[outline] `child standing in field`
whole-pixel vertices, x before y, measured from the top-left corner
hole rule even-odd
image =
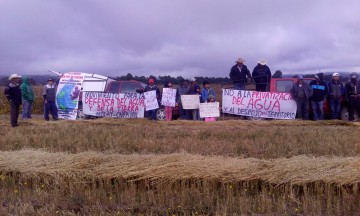
[[[172,111],[174,109],[170,106],[165,106],[165,113],[166,121],[171,121],[172,119]],[[164,86],[164,88],[171,88],[172,90],[172,85],[171,81],[167,81]]]
[[[209,94],[206,103],[214,103],[215,101],[215,96],[211,94]],[[215,122],[216,120],[216,118],[214,117],[206,117],[204,118],[205,122]]]

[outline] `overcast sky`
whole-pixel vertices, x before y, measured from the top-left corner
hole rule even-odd
[[[135,75],[169,75],[189,78],[193,76],[228,76],[230,68],[238,57],[244,58],[251,72],[260,58],[266,58],[273,73],[278,69],[286,73],[293,73],[327,71],[360,71],[360,0],[342,1],[312,0],[138,0],[0,0],[0,75],[7,75],[12,73],[27,74],[49,74],[48,69],[61,72],[78,71],[116,76],[131,73]]]

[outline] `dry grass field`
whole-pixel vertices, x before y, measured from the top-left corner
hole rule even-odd
[[[152,122],[141,119],[124,120],[120,119],[105,119],[70,121],[52,121],[48,122],[38,119],[20,122],[20,127],[11,129],[7,116],[1,115],[0,120],[0,215],[199,215],[360,215],[360,151],[359,124],[339,121],[310,122],[298,121],[255,121],[234,120],[209,123],[188,121]]]

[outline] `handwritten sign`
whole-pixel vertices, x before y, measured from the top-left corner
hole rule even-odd
[[[79,96],[81,91],[82,85],[85,75],[84,73],[76,72],[70,72],[62,75],[59,82],[56,95],[56,102],[58,110],[58,115],[60,119],[76,120],[78,109]]]
[[[183,109],[199,109],[200,99],[200,95],[181,95],[181,101]]]
[[[174,107],[176,106],[176,89],[167,88],[163,88],[162,98],[161,103],[163,106]]]
[[[144,92],[145,100],[145,107],[147,111],[150,110],[158,109],[159,107],[159,106],[156,95],[156,91],[154,90],[152,91]]]
[[[93,116],[102,117],[125,118],[144,118],[144,101],[145,99],[143,94],[133,93],[124,93],[116,94],[110,93],[88,92],[84,92],[82,100],[83,104],[83,110],[84,114]]]
[[[290,93],[270,92],[262,92],[241,90],[223,89],[222,105],[222,109],[223,113],[235,114],[236,115],[249,116],[265,118],[282,119],[295,119],[297,108],[296,102],[291,97]]]
[[[220,115],[219,102],[212,102],[210,103],[201,103],[199,104],[199,108],[200,118],[211,117],[220,117]]]

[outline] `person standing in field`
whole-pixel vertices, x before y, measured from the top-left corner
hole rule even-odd
[[[260,59],[258,62],[257,66],[253,69],[252,76],[256,83],[256,91],[265,92],[266,92],[270,83],[271,77],[271,72],[270,68],[266,65],[267,63],[268,62],[264,59]]]
[[[159,104],[159,102],[161,97],[159,88],[155,85],[155,83],[154,79],[150,78],[148,82],[148,86],[145,87],[144,92],[154,91],[155,89],[156,93],[156,97]],[[154,110],[150,110],[146,111],[146,117],[151,120],[157,120],[157,113],[158,109],[152,109]]]
[[[183,109],[181,101],[181,95],[185,95],[188,94],[190,87],[188,85],[188,81],[184,79],[182,79],[180,83],[180,85],[177,89],[176,94],[176,101],[179,106],[180,118],[182,120],[189,120],[190,118],[190,114],[188,110]]]
[[[166,121],[171,121],[172,119],[172,113],[173,107],[169,106],[164,106],[165,110],[165,115]],[[172,82],[170,81],[166,81],[164,87],[164,88],[168,88],[172,89]]]
[[[192,77],[189,90],[188,94],[191,95],[199,95],[199,99],[200,103],[202,101],[201,98],[201,90],[200,86],[196,84],[196,80],[197,79],[193,78]],[[200,120],[199,113],[199,109],[193,109],[191,110],[190,110],[192,117],[193,120]]]
[[[340,115],[341,101],[341,99],[345,92],[345,89],[343,84],[340,80],[340,78],[339,73],[334,73],[332,76],[332,80],[328,83],[329,95],[330,103],[330,107],[332,114],[332,119],[339,119]]]
[[[18,125],[18,119],[20,106],[22,102],[22,97],[21,90],[19,86],[19,84],[21,76],[20,76],[16,74],[12,74],[9,78],[10,83],[5,87],[4,94],[9,102],[10,104],[10,122],[12,127],[17,127]]]
[[[324,74],[320,73],[316,75],[315,76],[315,80],[310,81],[310,87],[312,88],[313,92],[313,93],[310,99],[311,105],[313,112],[313,116],[315,121],[324,119],[324,115],[323,104],[324,100],[328,93],[328,86],[323,80],[323,75]]]
[[[22,119],[31,119],[31,112],[33,103],[35,98],[33,89],[29,81],[29,77],[25,76],[24,75],[23,82],[20,87],[22,94],[22,109],[23,107]]]
[[[240,58],[236,61],[235,62],[236,64],[231,68],[230,73],[229,75],[234,84],[234,89],[237,90],[245,90],[245,84],[247,80],[249,84],[251,81],[251,75],[249,70],[245,64],[244,66],[245,60],[241,58]]]
[[[42,96],[43,94],[44,104],[44,119],[47,121],[49,121],[49,112],[50,112],[54,121],[58,120],[58,112],[56,104],[56,85],[53,80],[54,79],[49,78],[46,85],[44,86]]]
[[[202,101],[200,102],[206,102],[208,100],[209,96],[209,95],[213,95],[215,98],[216,101],[216,96],[215,92],[211,87],[210,89],[210,85],[208,81],[204,81],[203,84],[203,89],[201,91],[201,97]]]
[[[309,100],[312,95],[312,90],[308,84],[303,80],[303,76],[299,75],[297,81],[290,90],[290,93],[292,97],[296,102],[297,106],[297,117],[306,120],[310,119],[309,118],[309,110],[308,112],[309,106]]]
[[[350,75],[350,80],[345,86],[347,99],[349,103],[349,121],[354,121],[355,119],[355,113],[356,111],[359,118],[360,114],[360,83],[358,80],[358,76],[355,72]]]

